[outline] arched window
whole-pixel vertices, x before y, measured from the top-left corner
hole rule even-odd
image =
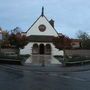
[[[32,50],[32,54],[38,54],[39,52],[38,48],[38,44],[33,44]]]
[[[51,54],[51,45],[50,44],[46,44],[45,50],[45,54]]]

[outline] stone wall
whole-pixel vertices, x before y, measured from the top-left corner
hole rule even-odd
[[[86,56],[90,56],[90,50],[65,50],[65,54],[68,55],[75,55]]]
[[[4,53],[16,53],[18,51],[15,49],[8,48],[6,49],[1,49],[1,52]]]

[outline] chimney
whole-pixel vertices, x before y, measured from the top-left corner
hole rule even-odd
[[[52,18],[49,22],[54,29],[54,20]]]

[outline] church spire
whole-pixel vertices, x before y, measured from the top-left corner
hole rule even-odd
[[[42,7],[42,11],[41,16],[44,16],[44,7]]]

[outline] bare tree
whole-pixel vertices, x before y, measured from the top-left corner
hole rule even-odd
[[[87,32],[79,31],[78,30],[77,36],[78,40],[79,38],[81,42],[81,48],[86,49],[90,49],[90,37],[88,33]]]

